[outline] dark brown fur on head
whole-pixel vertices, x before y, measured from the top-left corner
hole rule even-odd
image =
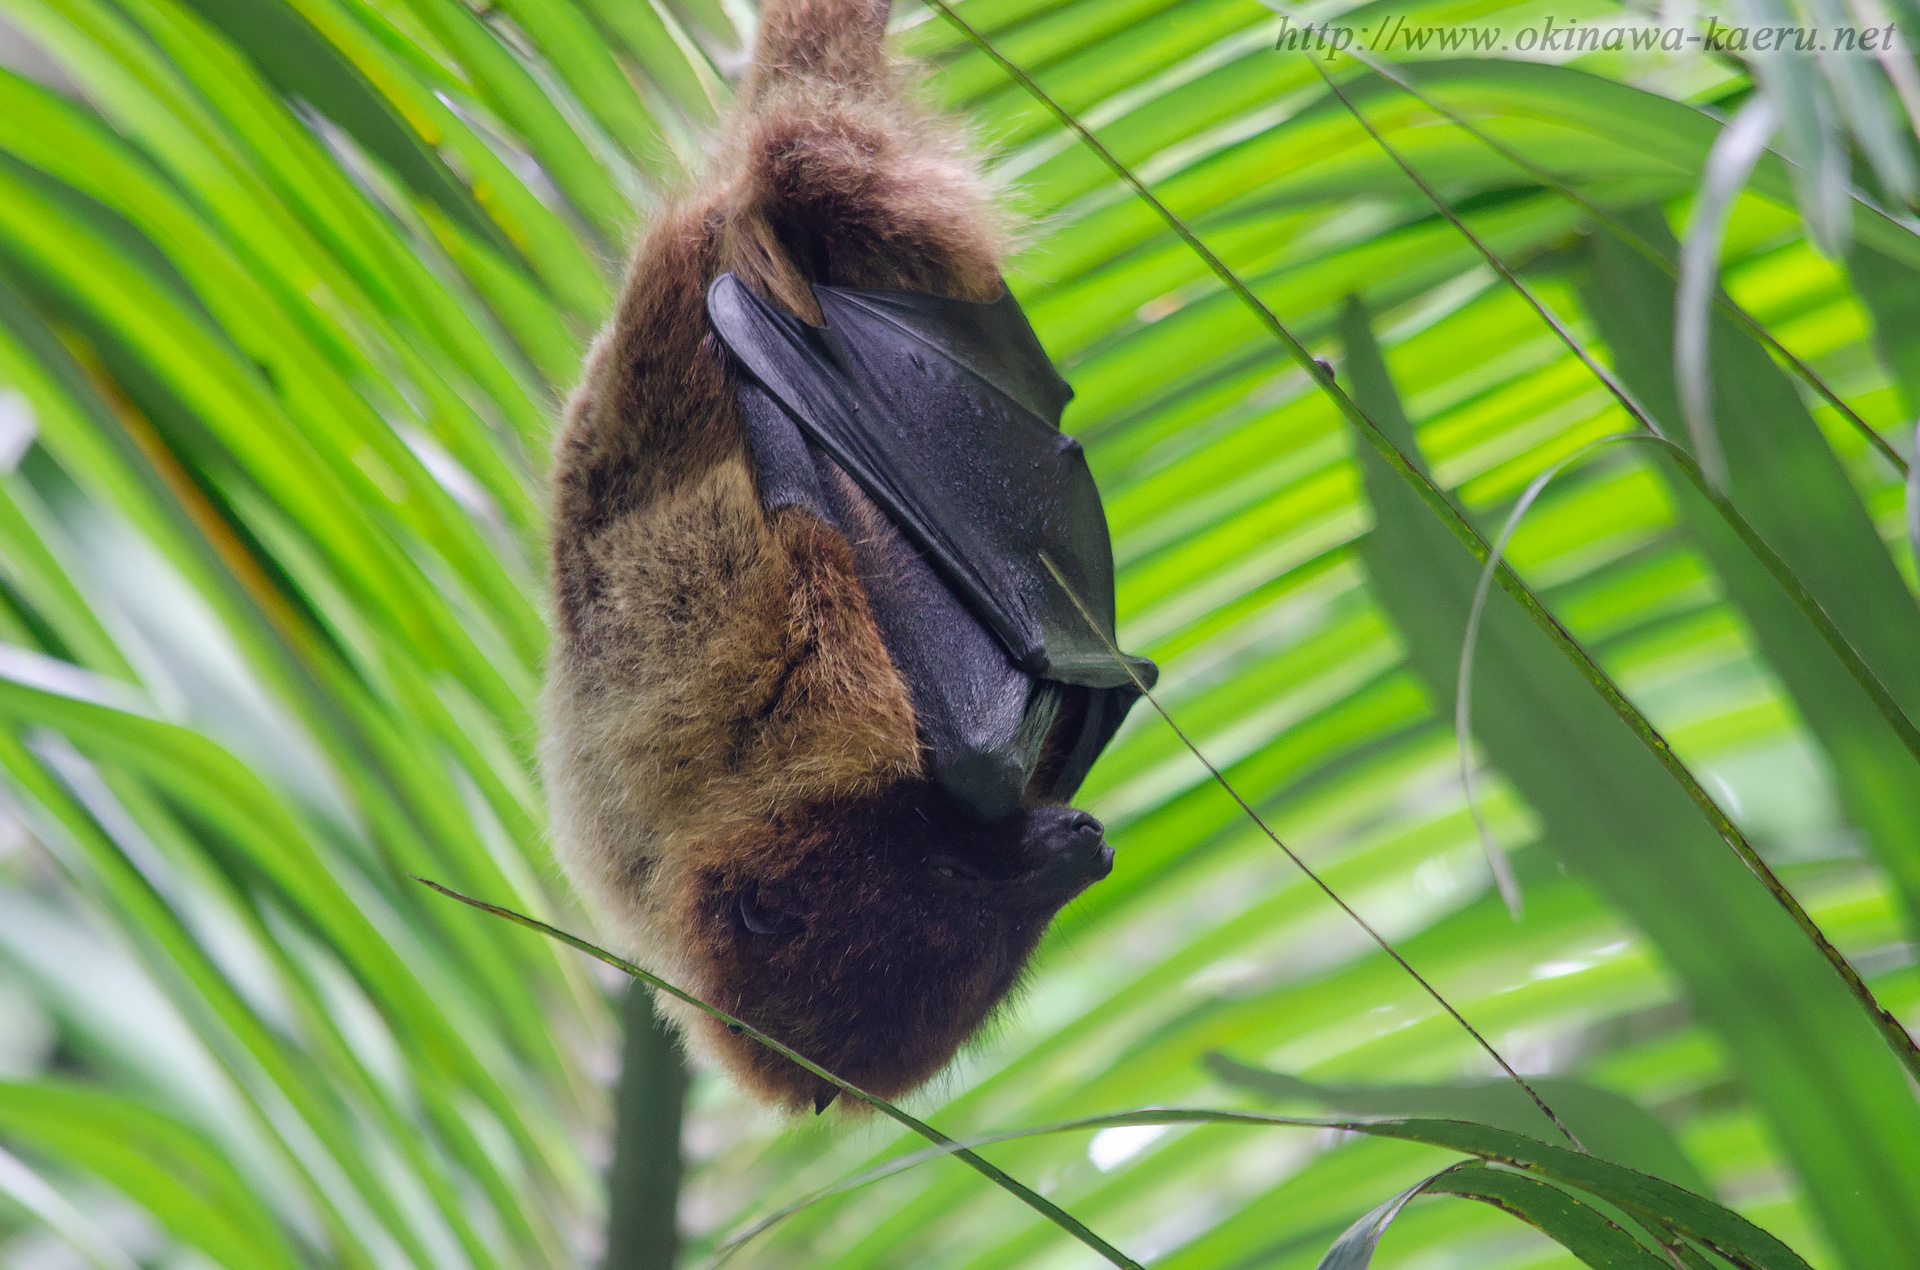
[[[1058,906],[1107,869],[1097,826],[1065,808],[1031,808],[990,827],[972,823],[929,783],[909,692],[878,634],[865,581],[892,530],[871,503],[857,543],[799,508],[763,512],[730,366],[704,309],[708,284],[727,270],[798,317],[820,321],[811,285],[914,289],[984,301],[1000,293],[1000,228],[975,162],[955,130],[918,103],[880,47],[887,0],[766,0],[755,60],[708,174],[657,216],[637,249],[611,323],[596,344],[569,407],[553,466],[552,574],[557,632],[547,678],[542,746],[558,855],[605,920],[609,937],[641,962],[877,1094],[901,1094],[934,1074],[1004,998]],[[797,1109],[813,1104],[826,1086],[755,1043],[669,1004],[690,1038],[763,1098]]]
[[[935,786],[914,782],[858,802],[800,807],[763,825],[764,842],[747,867],[709,869],[681,894],[677,903],[706,999],[867,1091],[889,1098],[913,1089],[937,1072],[1012,989],[1049,921],[1063,904],[1109,870],[1111,856],[1092,817],[1063,808],[1037,808],[993,825],[974,824]],[[709,1017],[702,1019],[707,1040],[740,1078],[769,1100],[800,1110],[832,1098],[834,1087]]]

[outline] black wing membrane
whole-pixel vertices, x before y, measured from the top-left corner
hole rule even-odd
[[[1053,368],[1012,295],[984,304],[912,292],[814,288],[828,325],[816,328],[774,307],[727,273],[709,291],[709,311],[716,330],[751,377],[740,390],[766,508],[800,504],[843,530],[852,524],[844,493],[823,464],[843,470],[915,549],[911,561],[866,576],[877,623],[894,661],[910,685],[937,779],[978,817],[993,820],[1016,809],[1071,689],[1083,690],[1085,713],[1048,795],[1071,797],[1139,694],[1131,678],[1048,572],[1040,556],[1051,557],[1111,640],[1114,635],[1113,557],[1099,494],[1079,445],[1057,427],[1071,390]],[[1129,657],[1134,672],[1151,685],[1157,670],[1147,659]]]

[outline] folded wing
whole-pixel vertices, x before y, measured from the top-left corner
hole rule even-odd
[[[1101,499],[1080,447],[1057,426],[1071,389],[1057,375],[1012,295],[983,304],[919,293],[814,288],[828,325],[816,328],[768,304],[729,273],[715,282],[707,297],[714,326],[747,373],[740,391],[767,509],[801,504],[845,531],[855,520],[826,464],[846,472],[911,547],[867,579],[870,599],[890,654],[910,686],[936,778],[980,818],[994,820],[1017,807],[1061,711],[1086,705],[1046,797],[1071,797],[1139,694],[1100,636],[1114,637],[1112,555]],[[1096,634],[1041,561],[1052,559],[1102,627]],[[1151,661],[1125,659],[1148,685],[1156,673]]]

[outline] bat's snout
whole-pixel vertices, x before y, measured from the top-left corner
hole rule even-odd
[[[1031,884],[1042,893],[1069,896],[1106,877],[1112,870],[1113,850],[1105,841],[1103,825],[1090,814],[1070,808],[1042,808],[1031,813],[1030,845],[1041,858]]]

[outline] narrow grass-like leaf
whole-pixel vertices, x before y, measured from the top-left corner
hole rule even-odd
[[[272,1270],[297,1270],[304,1262],[282,1236],[277,1222],[259,1203],[243,1178],[222,1155],[186,1127],[126,1100],[72,1084],[0,1084],[0,1128],[59,1158],[97,1173],[150,1211],[178,1239],[232,1270],[258,1266]]]
[[[555,301],[579,321],[596,321],[610,300],[603,274],[567,224],[530,191],[522,179],[448,102],[444,90],[422,81],[362,24],[379,20],[361,12],[359,24],[335,0],[278,0],[293,10],[355,70],[420,141],[444,149],[461,170],[463,191],[485,219],[476,225],[470,218],[452,215],[441,199],[430,205],[496,258],[496,266],[524,274],[527,265],[547,285],[551,299],[543,295],[539,308]],[[497,316],[510,316],[497,306],[491,306]]]
[[[95,1270],[138,1270],[137,1263],[52,1186],[12,1154],[0,1148],[0,1193],[57,1233]]]
[[[1222,1054],[1211,1054],[1204,1059],[1207,1070],[1225,1084],[1290,1104],[1309,1102],[1336,1114],[1460,1119],[1534,1136],[1543,1128],[1537,1110],[1510,1081],[1493,1079],[1432,1085],[1319,1083],[1240,1063]],[[1667,1126],[1633,1100],[1576,1078],[1537,1076],[1530,1079],[1580,1137],[1582,1144],[1597,1157],[1660,1177],[1698,1193],[1709,1190],[1706,1181],[1675,1140]]]
[[[1692,450],[1710,485],[1724,493],[1728,485],[1727,465],[1714,420],[1707,326],[1712,297],[1718,292],[1720,254],[1731,209],[1777,125],[1772,99],[1757,96],[1742,108],[1711,148],[1680,253],[1676,304],[1674,358],[1681,408]]]
[[[358,1154],[344,1124],[303,1063],[283,1047],[157,893],[150,879],[141,874],[11,730],[0,731],[0,762],[21,795],[48,818],[38,829],[51,843],[73,845],[71,867],[100,891],[125,928],[136,934],[157,961],[170,967],[228,1044],[213,1047],[247,1098],[247,1109],[262,1127],[270,1124],[264,1092],[247,1089],[244,1077],[261,1071],[317,1141],[371,1215],[416,1263],[427,1260],[423,1245],[375,1177],[369,1162]],[[332,1236],[354,1255],[367,1258],[366,1244],[315,1175],[315,1162],[304,1158],[277,1135],[272,1139],[327,1220]]]
[[[1851,163],[1834,102],[1816,59],[1796,50],[1776,48],[1751,53],[1758,89],[1774,98],[1783,124],[1782,153],[1792,161],[1791,171],[1801,211],[1811,234],[1829,256],[1842,256],[1850,244],[1853,230],[1848,192]],[[1735,15],[1749,27],[1791,27],[1797,21],[1793,9],[1783,0],[1737,0]]]
[[[1409,1203],[1426,1192],[1428,1188],[1456,1165],[1426,1178],[1376,1206],[1343,1232],[1314,1270],[1365,1270],[1370,1265],[1379,1242],[1392,1222]]]
[[[1896,201],[1911,206],[1919,194],[1909,127],[1902,127],[1876,60],[1832,48],[1821,48],[1813,58],[1836,105],[1838,120],[1864,153],[1881,187]],[[1856,20],[1842,0],[1807,0],[1807,10],[1815,22],[1836,35]]]
[[[716,113],[703,81],[670,31],[669,20],[648,0],[632,3],[617,3],[612,0],[585,0],[588,9],[646,71],[648,78],[694,120],[711,123]]]
[[[397,1032],[450,1076],[461,1078],[535,1159],[545,1154],[520,1102],[481,1058],[462,1042],[455,1024],[331,873],[306,830],[253,774],[213,743],[182,728],[87,698],[112,686],[58,681],[57,665],[36,664],[16,652],[7,660],[0,712],[17,719],[57,727],[86,748],[146,774],[215,826],[258,868],[261,879],[279,888],[304,916],[328,936]]]
[[[1503,1172],[1475,1162],[1445,1169],[1381,1205],[1350,1227],[1317,1265],[1316,1270],[1366,1270],[1387,1227],[1410,1201],[1424,1194],[1444,1194],[1479,1200],[1506,1211],[1535,1227],[1580,1259],[1583,1264],[1601,1270],[1670,1270],[1667,1264],[1609,1219],[1564,1190],[1520,1174]]]
[[[520,133],[558,186],[608,245],[621,242],[633,218],[633,209],[595,157],[536,80],[479,18],[456,0],[407,0],[408,10],[459,58],[485,102]]]
[[[506,238],[486,218],[471,196],[438,156],[344,56],[294,10],[287,0],[188,0],[191,6],[243,50],[283,95],[304,100],[353,135],[361,145],[381,159],[420,195],[437,203],[451,217],[463,221],[475,233],[492,236],[499,247],[508,248]]]
[[[303,265],[321,274],[350,304],[363,294],[381,318],[446,362],[444,374],[471,379],[520,436],[536,441],[545,435],[544,417],[530,387],[457,294],[440,282],[320,142],[272,91],[257,69],[194,12],[168,0],[130,0],[122,13],[104,11],[95,0],[21,0],[20,15],[67,58],[67,70],[85,83],[113,124],[172,161],[172,167],[211,204],[247,218],[249,233],[291,234],[304,241]]]
[[[1863,244],[1856,246],[1848,261],[1851,286],[1872,316],[1874,344],[1881,360],[1900,387],[1909,416],[1920,415],[1920,268]]]
[[[1474,788],[1470,747],[1472,686],[1480,625],[1495,573],[1515,533],[1528,510],[1560,472],[1611,442],[1641,439],[1642,434],[1617,434],[1594,441],[1542,471],[1529,484],[1508,515],[1479,574],[1468,613],[1458,665],[1453,715],[1461,787],[1510,915],[1517,921],[1522,917],[1521,893],[1509,863],[1487,824]],[[1356,382],[1371,375],[1378,386],[1389,383],[1376,347],[1366,343],[1349,346],[1349,374]],[[1381,403],[1398,398],[1381,392]]]
[[[660,170],[666,151],[657,120],[633,87],[585,12],[567,0],[510,0],[503,7],[533,41],[582,104],[634,162],[647,169]]]
[[[1428,1193],[1453,1195],[1489,1203],[1535,1227],[1596,1270],[1665,1270],[1665,1262],[1630,1233],[1568,1191],[1525,1175],[1483,1165],[1468,1165],[1445,1172],[1428,1189]]]

